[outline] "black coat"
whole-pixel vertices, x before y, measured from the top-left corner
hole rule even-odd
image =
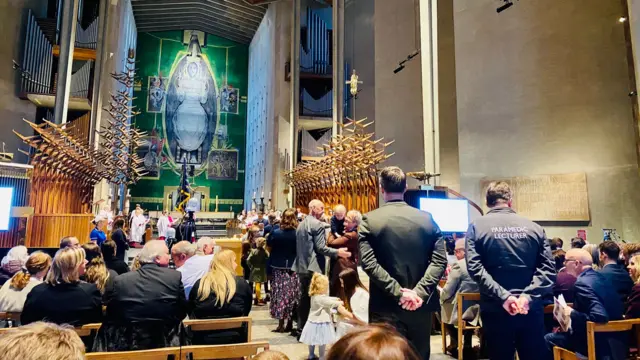
[[[127,240],[126,235],[122,229],[115,229],[111,235],[111,239],[116,243],[116,258],[117,258],[123,261],[125,260],[125,255],[126,251],[129,247]]]
[[[290,269],[296,257],[296,229],[283,230],[280,228],[274,230],[267,239],[267,246],[271,249],[270,256],[270,266],[274,268],[286,269]]]
[[[623,304],[626,302],[629,296],[634,285],[633,281],[627,271],[623,265],[613,264],[609,264],[611,265],[606,265],[599,270],[598,272],[603,275],[607,282],[611,284],[620,298]]]
[[[78,282],[69,284],[65,283],[52,286],[47,283],[40,284],[33,288],[27,297],[21,316],[21,323],[24,325],[38,321],[45,321],[60,324],[69,324],[75,327],[90,323],[100,323],[102,320],[102,297],[96,285],[83,282]]]
[[[115,258],[111,260],[105,260],[106,267],[109,269],[114,271],[119,275],[129,272],[130,270],[126,262],[116,258]]]
[[[209,319],[228,318],[248,316],[251,310],[252,304],[252,290],[245,280],[240,277],[236,277],[236,292],[230,302],[221,307],[216,305],[217,295],[212,292],[207,299],[203,301],[199,300],[197,295],[199,290],[201,280],[196,281],[189,296],[189,317],[193,319]],[[245,328],[208,332],[204,333],[200,332],[193,334],[192,343],[199,345],[228,344],[245,342],[251,340],[247,338],[247,332]]]
[[[181,274],[177,271],[152,264],[144,264],[139,270],[126,273],[116,277],[112,285],[105,294],[105,300],[107,307],[107,313],[103,325],[99,331],[94,344],[93,351],[116,351],[148,349],[180,345],[181,322],[186,316],[187,305],[181,280]]]

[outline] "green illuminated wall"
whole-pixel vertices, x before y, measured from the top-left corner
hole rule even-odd
[[[138,33],[136,84],[134,88],[134,104],[141,113],[134,118],[135,125],[140,129],[148,132],[149,136],[138,152],[145,161],[149,174],[135,185],[130,186],[132,204],[139,203],[147,210],[163,209],[165,187],[178,187],[180,183],[181,163],[185,161],[194,166],[196,177],[189,179],[195,189],[209,193],[210,199],[209,211],[215,210],[215,196],[219,198],[219,211],[240,211],[243,205],[244,185],[246,118],[246,101],[248,78],[248,47],[213,35],[188,31]],[[198,149],[192,151],[192,144],[201,144]]]

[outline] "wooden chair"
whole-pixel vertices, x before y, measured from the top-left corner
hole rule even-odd
[[[252,337],[252,319],[249,317],[238,317],[234,318],[214,319],[205,319],[183,320],[183,326],[190,328],[191,331],[196,332],[201,331],[224,330],[241,328],[245,323],[247,328],[247,342],[250,342]]]
[[[148,350],[117,352],[108,352],[88,353],[85,355],[87,360],[167,360],[171,356],[176,360],[182,360],[186,358],[186,354],[184,348],[176,347],[165,348]]]
[[[86,324],[80,327],[77,327],[74,329],[78,336],[83,337],[90,336],[94,334],[98,331],[102,324],[100,323],[94,323],[90,324]]]
[[[464,313],[463,309],[463,305],[464,301],[480,301],[480,293],[457,293],[457,302],[458,324],[458,342],[457,346],[458,350],[458,359],[461,360],[463,359],[463,339],[464,341],[463,335],[465,330],[473,330],[480,329],[480,326],[468,326],[466,321],[462,319]]]
[[[190,360],[215,360],[220,359],[243,358],[251,359],[251,358],[259,353],[259,349],[269,350],[269,343],[265,341],[266,342],[250,342],[242,344],[218,345],[199,345],[182,347],[182,354],[186,353],[191,355]]]
[[[587,358],[589,360],[596,360],[595,333],[602,332],[625,332],[633,329],[635,325],[640,325],[640,319],[631,319],[629,320],[625,320],[611,321],[605,324],[599,324],[592,322],[587,322],[587,351],[588,349]],[[584,359],[583,357],[564,349],[556,347],[554,350],[554,360],[565,360]],[[640,339],[640,332],[638,328],[636,328],[636,338]]]
[[[567,350],[563,348],[558,347],[554,347],[553,351],[554,355],[554,360],[580,360],[580,358],[574,353]]]

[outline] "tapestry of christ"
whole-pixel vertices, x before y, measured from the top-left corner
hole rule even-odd
[[[209,66],[202,55],[199,41],[196,34],[192,34],[188,51],[177,63],[172,71],[166,98],[165,128],[167,133],[169,152],[175,163],[185,162],[198,168],[206,166],[207,155],[211,147],[216,128],[218,115],[217,102],[217,91],[215,82]]]

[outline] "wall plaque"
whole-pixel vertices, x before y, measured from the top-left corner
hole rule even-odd
[[[585,173],[575,173],[573,174],[539,175],[533,176],[482,180],[481,185],[483,197],[490,182],[495,181],[505,181],[510,185],[513,193],[513,208],[520,214],[534,221],[590,221],[587,186]]]

